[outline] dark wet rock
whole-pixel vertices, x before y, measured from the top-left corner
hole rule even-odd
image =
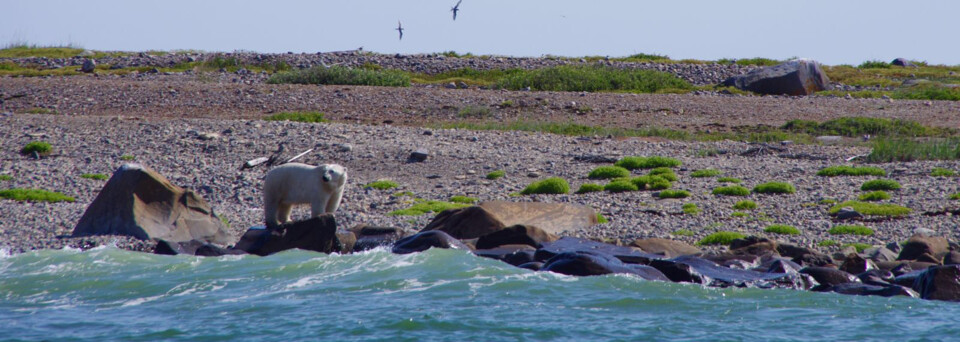
[[[860,279],[854,275],[838,269],[830,267],[806,267],[800,270],[800,274],[806,274],[812,276],[820,285],[812,289],[815,291],[825,291],[834,285],[853,282],[856,283],[861,283]]]
[[[352,253],[356,244],[357,240],[356,235],[352,232],[337,232],[336,235],[339,242],[340,240],[341,248],[340,253],[345,254]]]
[[[469,248],[460,241],[445,232],[439,231],[426,231],[414,235],[403,238],[396,242],[392,248],[392,252],[398,254],[406,254],[424,251],[430,248],[458,249],[469,250]]]
[[[522,244],[517,245],[505,245],[487,249],[478,249],[473,252],[479,256],[500,260],[515,266],[534,261],[534,254],[536,249],[528,245]]]
[[[949,252],[949,245],[946,238],[926,236],[917,234],[908,239],[906,244],[904,244],[897,260],[918,260],[925,256],[923,254],[928,254],[924,261],[931,262],[938,262],[942,260],[942,256]]]
[[[590,251],[573,251],[571,252],[564,252],[554,256],[545,262],[541,270],[576,276],[589,276],[622,273],[635,275],[648,280],[668,281],[667,277],[657,270],[651,267],[644,265],[629,265],[624,263],[617,258],[607,254]]]
[[[171,242],[163,240],[159,240],[154,250],[154,254],[169,255],[182,255],[209,256],[235,255],[248,254],[240,250],[224,248],[200,241],[194,240],[183,242]]]
[[[234,248],[253,254],[264,256],[291,249],[299,249],[327,253],[342,252],[342,247],[337,235],[336,222],[332,214],[325,214],[305,220],[282,224],[272,229],[251,229],[246,232]]]
[[[117,235],[132,236],[143,240],[154,239],[175,242],[184,242],[193,240],[224,245],[232,243],[233,237],[228,233],[227,228],[210,206],[200,195],[175,185],[155,171],[139,164],[125,164],[116,170],[83,214],[72,233],[74,237],[94,235]]]
[[[872,296],[881,296],[885,297],[902,296],[917,298],[919,294],[913,290],[904,286],[894,285],[881,286],[859,283],[843,283],[829,287],[822,292],[832,292],[849,295]]]
[[[684,255],[696,255],[702,253],[700,249],[684,242],[675,240],[656,238],[649,238],[645,239],[638,239],[631,243],[630,246],[637,247],[647,253],[658,254],[663,255],[668,258]]]
[[[597,216],[595,211],[588,207],[580,205],[560,203],[488,201],[472,207],[447,210],[439,214],[421,231],[440,230],[460,239],[478,238],[512,225],[525,225],[538,227],[548,233],[557,235],[567,231],[573,231],[591,226],[597,223]]]
[[[763,237],[753,236],[749,236],[741,239],[736,239],[732,241],[729,247],[731,253],[735,254],[758,255],[777,254],[777,242]]]
[[[838,220],[858,220],[863,219],[864,216],[852,207],[844,207],[832,215]],[[838,140],[842,137],[837,136]]]
[[[356,242],[353,249],[354,252],[358,252],[373,249],[379,247],[391,246],[406,235],[405,231],[399,228],[389,227],[380,227],[363,225],[350,229],[356,236]]]
[[[418,149],[410,153],[408,158],[408,162],[422,162],[426,161],[429,155],[429,152],[425,149]]]
[[[83,63],[81,69],[82,72],[87,73],[91,73],[95,71],[96,65],[97,65],[95,60],[91,59],[86,59]]]
[[[555,241],[560,238],[553,234],[548,233],[534,226],[522,225],[513,225],[492,233],[481,236],[477,241],[476,246],[479,249],[486,249],[493,248],[504,245],[519,244],[529,245],[535,249],[541,247],[543,243]]]
[[[858,279],[860,279],[862,283],[867,284],[873,285],[884,286],[894,283],[895,277],[892,272],[878,269],[873,269],[856,275]]]
[[[859,274],[871,270],[879,268],[872,260],[866,259],[861,256],[857,254],[849,254],[844,260],[841,265],[839,269],[846,272],[853,274]]]
[[[960,265],[946,265],[931,267],[923,271],[917,278],[913,288],[920,293],[920,297],[924,299],[929,299],[951,301],[960,301]]]
[[[683,256],[675,258],[651,260],[650,265],[665,274],[673,282],[688,282],[702,284],[706,286],[727,287],[789,288],[794,289],[806,289],[815,284],[810,283],[802,276],[798,274],[780,273],[769,273],[727,268],[708,260],[692,256]]]
[[[518,265],[517,267],[531,270],[535,271],[539,271],[543,268],[544,264],[543,262],[535,261],[531,261],[533,262],[529,262],[522,264]]]
[[[663,257],[660,255],[646,253],[635,248],[612,245],[598,242],[586,239],[571,237],[564,237],[556,241],[547,243],[535,252],[535,259],[539,261],[545,261],[559,254],[566,252],[585,251],[603,254],[615,257],[626,263],[637,264],[648,264],[651,259],[658,259]]]
[[[945,255],[941,263],[945,265],[960,264],[960,252],[955,251],[951,251]]]
[[[816,92],[828,89],[830,81],[818,62],[810,60],[793,60],[774,66],[754,70],[744,75],[738,75],[729,78],[722,83],[725,86],[733,86],[739,89],[770,95],[790,95],[797,96],[810,95]]]
[[[789,259],[783,258],[773,258],[768,261],[760,265],[762,272],[773,273],[798,273],[803,267]],[[756,269],[754,270],[761,271]]]
[[[914,288],[912,289],[917,290],[917,287],[913,286],[917,283],[917,279],[924,274],[925,270],[917,270],[900,274],[895,276],[892,283],[899,285]]]
[[[833,264],[833,260],[827,255],[821,253],[815,249],[788,244],[777,244],[777,251],[781,256],[790,258],[793,261],[804,266],[824,266]]]

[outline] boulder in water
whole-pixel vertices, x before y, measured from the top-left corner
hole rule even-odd
[[[457,239],[442,231],[427,231],[406,237],[397,241],[392,248],[392,252],[398,254],[406,254],[425,251],[430,248],[459,249],[469,250],[469,248]]]
[[[272,229],[251,229],[246,232],[234,248],[253,254],[264,256],[291,249],[300,249],[325,253],[331,253],[343,251],[336,232],[336,222],[332,214],[324,214],[307,220],[282,224]]]

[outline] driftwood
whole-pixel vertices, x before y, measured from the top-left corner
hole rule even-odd
[[[313,148],[304,151],[284,161],[280,162],[282,156],[285,149],[285,145],[281,143],[276,151],[270,157],[259,157],[248,161],[241,165],[241,170],[247,169],[262,165],[270,166],[286,164],[302,157],[312,151],[313,151]]]

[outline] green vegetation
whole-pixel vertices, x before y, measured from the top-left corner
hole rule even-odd
[[[736,239],[740,239],[745,237],[745,235],[737,232],[723,231],[719,231],[721,232],[716,232],[709,235],[700,240],[696,245],[717,245],[715,244],[729,245],[732,241]]]
[[[869,244],[863,243],[852,243],[844,245],[844,247],[854,247],[858,253],[862,253],[863,252],[867,249],[872,247],[874,246]]]
[[[659,192],[659,198],[663,199],[668,198],[685,198],[690,196],[690,192],[686,190],[663,190]]]
[[[385,179],[380,179],[382,180],[377,180],[372,182],[365,185],[364,188],[368,188],[380,190],[385,190],[395,188],[399,186],[399,184],[393,181]]]
[[[605,188],[603,185],[591,183],[585,183],[587,184],[582,184],[578,190],[577,189],[576,194],[581,194],[593,192],[597,192],[605,190]]]
[[[741,200],[743,201],[739,201],[734,204],[733,209],[740,210],[752,210],[757,208],[758,206],[755,201],[747,200]]]
[[[657,167],[648,172],[648,175],[654,176],[658,176],[662,178],[671,182],[674,182],[678,180],[676,173],[671,169],[667,167]]]
[[[837,225],[829,230],[828,233],[835,235],[859,235],[866,236],[873,235],[874,231],[870,228],[860,225]]]
[[[62,193],[39,189],[30,189],[12,188],[10,189],[4,189],[0,190],[0,198],[1,198],[19,201],[40,202],[48,202],[53,203],[66,201],[67,202],[73,202],[76,200],[72,197],[62,194]]]
[[[85,179],[102,180],[107,180],[108,176],[104,174],[98,174],[100,173],[95,174],[89,173],[85,173],[80,175],[80,177]]]
[[[263,120],[272,121],[289,121],[311,123],[320,123],[327,122],[323,113],[314,111],[310,112],[282,112],[264,117]]]
[[[568,182],[565,179],[557,177],[553,177],[531,183],[519,193],[523,195],[538,194],[566,194],[570,191]]]
[[[32,45],[24,43],[15,43],[7,46],[0,50],[0,58],[15,58],[36,57],[59,58],[68,58],[80,55],[85,50],[79,47],[70,45],[64,46],[44,46]]]
[[[861,64],[862,69],[847,65],[835,66],[826,66],[824,69],[831,81],[850,85],[871,87],[875,86],[884,87],[892,87],[899,86],[905,80],[918,78],[923,79],[937,80],[946,83],[960,83],[960,66],[930,66],[922,62],[914,62],[919,67],[913,68],[908,68],[893,66],[880,62],[869,62]]]
[[[693,236],[696,234],[692,231],[687,229],[679,229],[677,230],[676,230],[671,233],[672,235],[681,236]]]
[[[865,191],[884,190],[897,190],[901,188],[901,185],[897,181],[889,179],[877,179],[864,182],[861,187],[861,190]]]
[[[604,217],[601,213],[597,213],[596,217],[597,217],[598,224],[602,224],[607,223],[609,222],[607,218]]]
[[[273,75],[267,80],[267,84],[313,84],[336,85],[354,85],[406,87],[410,85],[411,79],[407,73],[397,70],[372,70],[351,68],[339,66],[321,67],[280,72]]]
[[[857,198],[861,201],[880,201],[890,199],[891,197],[887,192],[883,191],[874,191],[867,193],[862,194]]]
[[[469,204],[473,204],[478,202],[478,199],[476,198],[458,195],[457,195],[450,197],[449,201],[453,203]]]
[[[732,217],[742,218],[743,217],[748,217],[749,215],[749,213],[740,211],[736,211],[731,214]]]
[[[692,172],[690,175],[692,177],[699,178],[710,177],[714,177],[719,175],[722,173],[718,170],[714,169],[700,169],[702,170],[697,170]]]
[[[873,141],[873,148],[870,154],[863,159],[868,162],[880,163],[885,162],[904,162],[920,160],[955,160],[960,159],[960,139],[955,138],[943,139],[922,140],[908,139],[892,139],[880,138]]]
[[[391,194],[392,197],[416,197],[414,193],[410,191],[401,191]]]
[[[828,247],[840,245],[838,244],[840,243],[834,240],[831,240],[827,239],[829,240],[824,240],[818,243],[818,246],[823,247]]]
[[[120,156],[120,159],[124,161],[131,161],[135,159],[135,157],[131,155],[124,155]]]
[[[955,171],[949,169],[936,167],[938,168],[935,168],[931,171],[930,176],[937,177],[952,177],[957,175]]]
[[[702,210],[694,203],[684,203],[686,204],[682,205],[682,209],[685,214],[692,215],[696,215],[702,212]]]
[[[35,152],[39,155],[48,155],[52,150],[52,146],[50,143],[43,141],[34,141],[27,144],[21,149],[20,153],[26,155],[31,154]]]
[[[949,196],[949,199],[954,200],[960,200],[960,193],[956,193]]]
[[[894,92],[892,97],[896,99],[929,100],[956,101],[960,101],[960,88],[956,87],[948,87],[933,81],[931,84],[922,84],[905,88],[901,88]]]
[[[711,193],[715,195],[732,196],[746,196],[750,194],[750,190],[744,187],[740,186],[727,186],[715,188]]]
[[[875,60],[869,60],[871,61],[866,61],[857,66],[858,69],[881,68],[890,68],[891,66],[892,65],[886,62]]]
[[[905,207],[893,204],[879,204],[856,201],[846,201],[835,205],[828,210],[828,214],[836,214],[841,209],[845,207],[851,207],[858,212],[864,215],[879,216],[901,216],[909,214],[912,210]]]
[[[447,202],[443,201],[437,201],[417,200],[410,208],[397,210],[388,213],[388,215],[395,216],[418,216],[433,212],[441,212],[445,210],[465,207],[469,206],[468,204]]]
[[[26,112],[30,114],[57,114],[56,110],[45,108],[35,107],[27,110]],[[3,65],[1,64],[0,64],[1,67]]]
[[[593,179],[610,179],[617,178],[626,177],[630,176],[630,171],[625,168],[617,166],[601,166],[594,169],[589,173],[588,178]]]
[[[830,177],[841,176],[886,176],[886,172],[882,168],[876,167],[863,167],[841,166],[832,166],[821,169],[817,173],[818,176]]]
[[[756,193],[771,194],[792,194],[796,192],[796,190],[793,185],[785,182],[769,182],[755,186],[752,191]]]
[[[615,165],[631,170],[638,169],[649,169],[663,167],[677,167],[683,164],[678,160],[673,158],[658,156],[645,157],[637,156],[629,156],[621,159],[616,162]]]
[[[807,134],[812,136],[835,135],[849,137],[858,137],[869,134],[874,136],[891,137],[926,137],[947,136],[954,132],[949,129],[924,126],[917,122],[908,120],[862,117],[846,117],[829,120],[821,123],[805,120],[792,120],[780,127],[784,131]]]
[[[764,230],[765,232],[770,233],[786,235],[797,235],[801,234],[800,230],[793,226],[780,224],[775,224],[767,226]]]
[[[5,174],[0,174],[0,181],[8,181],[13,180],[13,176]]]
[[[230,225],[229,221],[225,216],[221,214],[218,214],[216,215],[224,225],[225,226],[229,229]]]
[[[647,175],[635,177],[629,180],[639,188],[637,189],[657,190],[661,190],[668,189],[673,185],[670,181],[661,177],[657,175]]]
[[[625,192],[637,191],[640,189],[637,185],[632,182],[628,180],[615,180],[602,187],[605,191],[614,193]]]
[[[838,201],[834,199],[823,199],[818,202],[819,204],[832,205],[838,203]]]
[[[496,87],[512,90],[519,90],[529,87],[533,90],[540,91],[586,91],[590,92],[613,91],[651,93],[660,92],[684,92],[694,89],[692,85],[670,73],[649,70],[629,69],[619,69],[601,66],[558,66],[546,68],[522,71],[509,74],[497,81]]]
[[[742,182],[740,179],[732,177],[721,177],[717,179],[718,182],[723,183],[731,183],[738,184]]]
[[[487,174],[486,177],[489,180],[495,180],[501,178],[505,176],[505,171],[503,170],[496,170]]]

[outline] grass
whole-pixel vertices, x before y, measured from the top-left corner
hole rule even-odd
[[[858,70],[859,69],[882,68],[887,69],[891,67],[891,64],[889,63],[877,60],[869,60],[871,61],[866,61],[857,66]]]
[[[953,177],[957,175],[958,174],[954,171],[949,169],[936,167],[938,168],[935,168],[931,171],[930,176],[937,177]]]
[[[857,253],[861,253],[865,251],[867,249],[873,247],[873,245],[864,243],[852,243],[843,245],[845,247],[853,247],[856,249]]]
[[[411,78],[406,72],[395,70],[373,70],[350,68],[338,66],[318,67],[276,73],[267,80],[268,84],[309,84],[342,85],[387,86],[398,87],[410,86]]]
[[[49,154],[52,150],[52,146],[50,143],[43,141],[34,141],[28,143],[21,149],[20,153],[24,155],[28,155],[35,152],[39,155],[45,155]]]
[[[905,162],[921,160],[955,160],[960,159],[960,139],[956,138],[923,140],[909,139],[894,139],[882,138],[874,140],[871,153],[864,158],[865,161],[877,163],[888,162]]]
[[[827,232],[834,235],[857,235],[866,236],[873,235],[874,231],[870,228],[860,225],[836,225]]]
[[[697,170],[692,172],[690,175],[692,177],[698,178],[713,177],[717,176],[721,174],[721,171],[714,169],[700,169],[702,170]]]
[[[505,76],[496,82],[495,87],[513,90],[520,90],[530,86],[530,90],[543,91],[567,91],[608,92],[612,91],[645,93],[668,92],[685,92],[693,89],[692,85],[672,74],[658,71],[633,69],[619,69],[601,66],[558,66],[553,67],[515,72]]]
[[[131,161],[135,159],[135,157],[131,155],[124,155],[120,156],[120,159],[124,161]]]
[[[673,185],[670,181],[658,175],[645,175],[631,178],[630,181],[638,187],[638,189],[659,190],[669,189]]]
[[[495,180],[504,177],[506,173],[505,172],[504,170],[496,170],[489,173],[484,177],[489,180]]]
[[[601,166],[594,169],[588,174],[588,178],[593,179],[611,179],[616,178],[627,177],[630,175],[630,171],[625,168],[617,166]]]
[[[75,202],[74,198],[61,193],[40,189],[32,189],[13,188],[0,190],[0,198],[8,199],[17,201],[42,202],[56,203],[59,202]]]
[[[488,118],[492,112],[490,108],[483,106],[467,105],[459,110],[457,116],[461,118],[476,118],[481,119]]]
[[[908,214],[913,211],[909,208],[893,204],[879,204],[856,201],[845,201],[831,207],[828,211],[829,214],[836,214],[841,209],[845,207],[851,207],[858,212],[864,215],[877,216],[902,216]]]
[[[889,179],[877,179],[864,182],[861,187],[861,190],[865,191],[886,190],[886,191],[897,190],[901,188],[901,185],[897,181]]]
[[[568,182],[565,179],[556,177],[549,178],[534,182],[529,185],[519,193],[523,195],[538,194],[566,194],[570,191]]]
[[[671,233],[672,235],[679,236],[693,236],[696,234],[692,231],[687,229],[679,229],[672,232]]]
[[[365,185],[364,188],[370,188],[380,190],[385,190],[395,188],[399,186],[399,184],[395,182],[390,180],[383,179],[381,180],[377,180],[372,182]]]
[[[65,46],[44,46],[32,45],[24,43],[14,43],[0,50],[0,58],[15,58],[36,57],[59,58],[70,58],[81,54],[84,50],[83,48],[71,45]]]
[[[225,226],[229,229],[230,225],[229,221],[225,216],[221,214],[217,214],[217,216],[224,225]]]
[[[388,215],[395,216],[417,216],[427,214],[433,212],[441,212],[445,210],[465,207],[469,206],[468,204],[448,202],[444,201],[422,200],[418,200],[409,208],[392,211],[388,213]]]
[[[834,240],[831,240],[827,239],[829,240],[824,240],[818,243],[818,246],[823,247],[828,247],[840,245],[838,244],[840,243]]]
[[[629,180],[616,180],[606,184],[603,188],[603,190],[614,193],[625,192],[637,191],[641,188]]]
[[[758,206],[755,201],[747,200],[741,200],[743,201],[739,201],[734,204],[733,209],[740,210],[752,210],[757,208]]]
[[[857,198],[861,201],[880,201],[890,199],[891,197],[887,192],[883,191],[874,191],[867,193],[862,194]]]
[[[831,81],[856,86],[875,86],[884,87],[899,86],[904,80],[916,78],[935,80],[947,83],[956,83],[960,80],[960,76],[948,74],[951,72],[960,73],[960,66],[931,66],[918,63],[918,68],[906,68],[894,66],[885,67],[885,63],[866,63],[861,65],[865,68],[857,68],[849,65],[833,66],[825,66],[824,69]]]
[[[100,173],[95,174],[91,173],[85,173],[80,175],[80,177],[85,179],[102,180],[107,180],[108,176],[104,174],[98,174]]]
[[[914,121],[895,119],[860,117],[843,117],[818,123],[814,121],[804,120],[791,120],[780,127],[783,131],[802,133],[812,136],[835,135],[849,137],[860,137],[867,134],[875,136],[892,137],[927,137],[948,136],[956,132],[953,130],[944,128],[924,126]]]
[[[661,190],[658,195],[660,199],[672,198],[686,198],[691,195],[689,191],[685,190]]]
[[[750,190],[744,187],[740,186],[727,186],[715,188],[711,193],[715,195],[732,196],[746,196],[750,194]]]
[[[582,184],[579,189],[574,193],[579,194],[581,194],[595,192],[604,191],[605,187],[603,185],[591,183],[585,183],[587,184]]]
[[[733,217],[741,218],[744,217],[749,217],[750,214],[746,212],[738,211],[731,213],[732,218]]]
[[[822,169],[817,172],[817,176],[827,177],[844,176],[886,176],[886,172],[882,168],[876,167],[864,167],[842,166],[831,166]]]
[[[476,198],[459,195],[455,195],[450,198],[449,201],[453,203],[470,204],[474,204],[478,202],[478,199]]]
[[[654,176],[658,176],[671,182],[674,182],[678,180],[678,176],[676,174],[673,170],[667,167],[658,167],[648,171],[648,175]]]
[[[733,240],[740,239],[745,237],[745,235],[737,232],[723,231],[719,231],[721,232],[716,232],[709,235],[700,240],[696,245],[727,245],[731,244]]]
[[[8,181],[13,180],[13,176],[5,174],[0,174],[0,181]]]
[[[678,167],[683,163],[674,158],[658,156],[645,157],[637,156],[628,156],[616,161],[615,166],[619,166],[629,170],[642,169],[650,169],[662,167]]]
[[[696,215],[702,212],[702,210],[694,203],[687,203],[682,205],[682,210],[685,214],[690,215]]]
[[[948,198],[952,200],[960,200],[960,193],[957,193],[950,195]]]
[[[801,234],[800,230],[793,226],[780,224],[775,224],[767,226],[764,230],[764,232],[776,234],[787,235],[797,235]]]
[[[785,182],[769,182],[755,186],[752,191],[756,193],[769,194],[792,194],[796,192],[796,190],[793,185]]]
[[[597,213],[596,215],[598,223],[598,224],[602,224],[607,223],[610,221],[601,214],[602,213]]]
[[[906,88],[901,88],[894,92],[892,97],[896,99],[927,100],[960,101],[960,88],[954,87],[947,87],[936,83],[931,84],[923,84]]]
[[[738,184],[742,182],[740,179],[732,177],[721,177],[717,179],[718,182],[723,183],[731,183]]]
[[[289,121],[311,123],[322,123],[328,121],[324,118],[324,114],[320,112],[311,111],[307,112],[282,112],[264,117],[263,120],[270,121]]]

